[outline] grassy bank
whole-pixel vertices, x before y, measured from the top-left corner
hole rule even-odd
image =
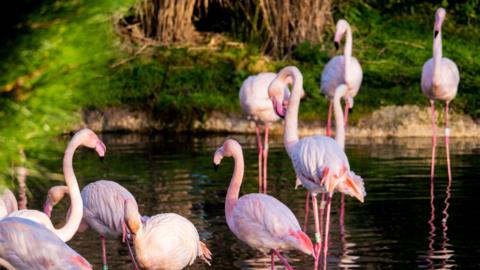
[[[240,110],[238,104],[238,90],[243,80],[250,74],[268,70],[277,70],[288,64],[297,65],[305,75],[304,87],[307,92],[301,111],[303,119],[325,118],[327,101],[319,94],[320,75],[324,65],[335,53],[332,42],[321,46],[304,43],[296,48],[290,60],[274,60],[262,55],[258,44],[247,44],[228,38],[229,34],[214,35],[203,44],[181,48],[167,48],[159,46],[132,45],[116,34],[115,22],[125,14],[133,4],[133,0],[120,1],[106,0],[96,1],[84,0],[80,1],[48,1],[32,10],[15,25],[15,35],[8,35],[0,52],[0,144],[2,148],[0,155],[0,183],[12,183],[11,168],[24,162],[18,153],[24,148],[27,158],[27,166],[40,171],[49,171],[41,165],[62,153],[62,147],[51,143],[53,137],[66,131],[79,122],[81,108],[100,108],[113,105],[125,105],[144,108],[169,121],[186,121],[203,118],[213,110],[228,112]],[[354,29],[354,54],[361,62],[364,73],[364,81],[360,92],[355,101],[355,109],[352,115],[353,122],[384,105],[428,104],[421,93],[419,84],[422,65],[431,55],[433,7],[422,6],[422,12],[408,10],[395,13],[374,3],[364,4],[359,1],[341,1],[335,6],[335,20],[344,17],[350,21]],[[443,27],[444,55],[458,63],[461,74],[459,93],[453,104],[453,109],[479,118],[480,114],[480,100],[478,96],[480,64],[476,53],[480,30],[472,23],[449,14]]]

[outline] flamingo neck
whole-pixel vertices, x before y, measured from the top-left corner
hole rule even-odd
[[[437,82],[442,79],[441,78],[441,69],[442,49],[442,33],[441,28],[438,33],[436,38],[434,38],[433,47],[433,82]]]
[[[244,163],[243,154],[240,148],[240,151],[234,151],[232,156],[234,160],[234,169],[230,184],[227,193],[225,203],[225,212],[228,223],[232,216],[233,211],[238,201],[241,184],[243,179],[244,171]]]
[[[291,94],[288,103],[287,112],[285,118],[284,144],[290,157],[293,150],[293,146],[299,141],[298,130],[298,114],[300,103],[301,98],[303,93],[302,88],[303,80],[302,76],[297,69],[291,69],[290,71],[293,76],[293,85]]]
[[[344,149],[345,143],[345,131],[344,120],[344,116],[340,101],[342,96],[341,91],[336,90],[335,93],[333,100],[334,113],[335,119],[335,126],[336,128],[335,139],[339,146],[343,149]]]
[[[346,35],[346,41],[344,51],[344,61],[345,67],[344,65],[345,75],[345,82],[347,82],[347,85],[351,80],[351,70],[350,72],[352,53],[352,34],[350,26],[347,26]]]
[[[70,142],[65,152],[63,162],[63,168],[66,185],[68,186],[68,191],[71,201],[71,213],[67,220],[66,224],[61,228],[55,231],[57,235],[65,242],[69,241],[77,231],[81,221],[83,214],[83,205],[77,180],[74,173],[72,161],[73,161],[73,156],[75,151],[81,143],[78,137],[74,137]]]

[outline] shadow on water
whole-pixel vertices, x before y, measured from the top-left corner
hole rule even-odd
[[[460,269],[479,269],[480,241],[474,221],[480,218],[480,212],[476,206],[480,200],[476,195],[478,188],[480,153],[480,141],[472,139],[452,139],[451,146],[453,181],[448,182],[443,144],[438,145],[436,173],[435,179],[430,182],[431,139],[405,139],[352,139],[347,146],[347,153],[353,170],[365,179],[367,195],[364,205],[347,196],[343,204],[339,196],[333,196],[331,228],[328,261],[328,269]],[[225,136],[149,135],[129,134],[125,135],[104,135],[103,139],[108,148],[105,161],[101,164],[89,150],[80,150],[75,158],[74,165],[81,187],[94,180],[103,179],[115,180],[131,191],[137,199],[142,213],[150,215],[167,212],[175,212],[188,218],[194,223],[214,254],[214,259],[211,268],[197,260],[191,269],[270,269],[270,257],[256,252],[235,238],[228,228],[224,216],[224,199],[233,169],[233,161],[227,158],[216,173],[212,168],[212,154],[225,140]],[[295,178],[290,161],[283,148],[281,138],[272,137],[269,158],[269,192],[290,207],[301,223],[303,223],[305,191],[301,188],[294,190]],[[244,148],[246,171],[241,193],[257,192],[257,158],[255,136],[234,135]],[[76,235],[69,244],[88,259],[97,268],[101,267],[100,239],[94,231]],[[109,265],[111,269],[131,269],[127,249],[119,240],[107,240]],[[312,269],[313,258],[291,251],[285,254],[296,269]],[[38,186],[31,190],[33,201],[28,204],[33,208],[40,209],[48,187],[59,183],[51,182],[46,185]],[[67,199],[54,212],[54,219],[60,224],[68,206]],[[313,217],[307,231],[312,236],[313,229]],[[56,163],[61,164],[61,155]]]

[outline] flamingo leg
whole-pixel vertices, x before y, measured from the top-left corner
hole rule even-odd
[[[264,160],[263,161],[263,193],[267,194],[267,164],[269,145],[268,135],[269,133],[269,125],[267,124],[265,124],[265,134],[263,156]]]
[[[275,270],[275,261],[274,257],[275,255],[273,251],[271,253],[271,270]]]
[[[273,251],[275,254],[285,266],[286,269],[289,270],[293,270],[293,268],[288,262],[286,258],[282,255],[281,254],[281,253],[276,250],[273,250]]]
[[[315,226],[315,246],[314,250],[315,254],[315,268],[313,269],[318,269],[318,265],[320,249],[321,245],[321,236],[319,223],[318,212],[318,205],[316,195],[318,194],[312,193],[311,192],[312,200],[312,205],[314,214]]]
[[[304,227],[303,231],[306,233],[307,233],[308,223],[309,208],[309,204],[310,192],[307,191],[307,193],[305,203],[305,212],[304,223]]]
[[[319,231],[321,236],[323,234],[324,224],[324,220],[323,222],[324,217],[324,213],[326,201],[325,197],[326,195],[326,193],[322,193],[321,201],[320,206],[320,219],[319,217],[320,223],[320,229]],[[318,250],[318,255],[320,255],[320,250]]]
[[[347,99],[345,102],[344,117],[344,125],[346,128],[348,121],[349,107],[349,103]]]
[[[122,229],[123,237],[122,242],[125,243],[125,240],[129,251],[129,255],[131,259],[135,270],[138,270],[138,267],[130,245],[130,242],[127,235],[127,230],[125,222],[123,222],[122,225]],[[128,232],[130,233],[129,230]]]
[[[258,150],[258,177],[259,189],[259,193],[262,193],[262,156],[263,148],[261,138],[261,134],[260,128],[258,124],[256,124],[256,131]]]
[[[448,127],[448,119],[449,107],[449,103],[447,100],[445,107],[445,143],[446,151],[447,161],[448,179],[450,183],[452,179],[451,170],[450,155],[449,146],[449,142],[450,130]]]
[[[436,136],[436,126],[435,121],[436,119],[435,114],[435,110],[434,101],[432,100],[430,101],[431,105],[432,123],[432,133],[433,131],[432,138],[432,150],[431,169],[431,179],[432,181],[434,177],[435,165],[435,156],[437,139]]]
[[[108,270],[107,260],[106,249],[106,245],[105,238],[104,236],[100,236],[101,240],[102,248],[102,256],[103,270]]]
[[[324,241],[323,254],[324,258],[323,262],[324,270],[326,270],[327,265],[327,261],[328,241],[329,233],[330,221],[331,201],[333,193],[329,193],[327,202],[327,206],[325,234]]]
[[[333,107],[333,103],[331,99],[329,102],[329,106],[327,122],[327,127],[326,136],[331,136],[331,119]]]

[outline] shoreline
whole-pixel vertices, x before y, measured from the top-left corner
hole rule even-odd
[[[186,132],[223,133],[250,134],[255,133],[255,125],[253,121],[248,120],[242,115],[238,113],[225,113],[216,111],[209,113],[204,121],[194,120],[185,123],[169,122],[157,118],[150,112],[123,106],[102,109],[86,110],[82,111],[82,120],[79,126],[88,127],[97,132],[142,132],[163,131]],[[373,137],[432,137],[431,118],[429,108],[412,105],[403,106],[386,106],[360,119],[357,123],[347,127],[345,136],[362,138]],[[450,131],[450,137],[480,137],[480,125],[469,116],[454,113],[449,115]],[[325,121],[299,121],[299,136],[305,136],[319,134],[325,134]],[[438,112],[437,117],[437,136],[444,137],[443,118],[443,112]],[[269,132],[273,135],[283,134],[283,122],[278,122],[271,125]]]

